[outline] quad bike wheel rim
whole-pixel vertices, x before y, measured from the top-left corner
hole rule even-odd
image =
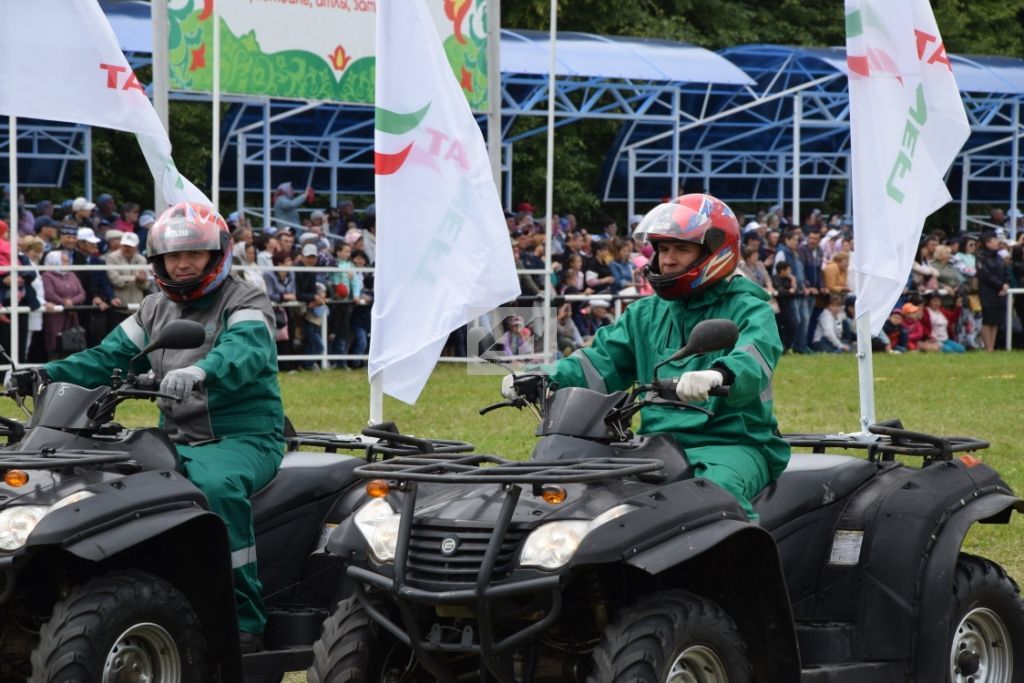
[[[175,641],[165,628],[157,624],[149,623],[140,623],[132,626],[125,631],[116,639],[107,656],[103,670],[102,683],[179,683],[182,675],[181,658]]]
[[[728,683],[729,678],[725,664],[719,655],[711,648],[704,645],[693,645],[685,649],[678,655],[670,668],[665,683]]]
[[[951,678],[954,683],[998,683],[1011,680],[1013,667],[1012,644],[1010,640],[1008,629],[998,614],[987,608],[975,608],[964,616],[954,633],[950,656]]]

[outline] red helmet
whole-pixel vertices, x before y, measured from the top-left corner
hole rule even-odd
[[[157,284],[170,299],[179,302],[196,300],[217,290],[223,283],[229,273],[231,261],[230,254],[231,239],[226,222],[212,206],[193,202],[181,202],[165,210],[150,228],[147,240],[147,257],[152,264]],[[164,255],[184,251],[211,251],[211,258],[201,274],[193,280],[178,282],[171,278],[164,264]]]
[[[722,280],[735,270],[739,262],[740,231],[736,217],[727,204],[708,194],[687,194],[656,207],[646,214],[634,233],[634,238],[641,241],[651,241],[655,248],[652,260],[641,272],[657,295],[670,300],[686,298]],[[673,240],[690,242],[703,246],[703,254],[685,271],[666,276],[660,272],[657,245],[658,240]]]

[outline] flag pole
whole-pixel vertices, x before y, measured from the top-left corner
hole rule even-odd
[[[488,89],[487,145],[490,164],[496,188],[500,191],[502,184],[501,156],[502,146],[501,116],[502,98],[500,59],[501,29],[500,12],[501,0],[490,0],[487,4],[488,22],[488,45],[487,49],[488,67],[487,81]]]
[[[220,70],[220,34],[219,3],[214,2],[211,17],[213,24],[212,93],[212,133],[211,156],[211,198],[214,208],[219,211],[219,184],[220,162],[220,99],[221,95]]]
[[[10,358],[14,364],[19,363],[19,343],[18,316],[15,309],[18,305],[18,292],[17,279],[18,275],[17,240],[19,225],[20,208],[18,204],[17,145],[17,116],[9,115],[9,168],[10,202],[10,220],[8,236],[10,243],[11,267],[10,275],[11,279],[10,316],[10,339],[5,341],[9,344],[8,349]]]
[[[544,306],[545,314],[550,314],[552,295],[551,270],[551,257],[553,238],[553,227],[554,137],[555,129],[554,125],[556,77],[557,17],[557,0],[550,0],[549,61],[547,128],[547,145],[545,207],[546,216],[545,225],[545,273]],[[554,340],[551,335],[545,333],[543,354],[547,362],[553,361],[554,349]]]
[[[860,433],[865,436],[869,435],[868,427],[876,422],[873,380],[873,359],[871,342],[872,336],[869,310],[858,315],[856,319],[858,375],[860,414]]]
[[[383,377],[384,371],[382,370],[370,378],[370,402],[369,419],[368,424],[372,425],[381,423],[383,420]]]
[[[155,109],[159,120],[165,131],[169,131],[169,78],[167,37],[169,28],[167,0],[153,0],[151,9],[152,19],[152,69],[153,73],[152,90],[153,105]],[[154,209],[158,215],[167,207],[162,188],[158,179],[154,178]]]

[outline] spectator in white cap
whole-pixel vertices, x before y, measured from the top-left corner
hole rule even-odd
[[[112,228],[107,231],[104,238],[105,244],[105,253],[99,256],[102,261],[109,262],[107,256],[111,253],[119,251],[121,241],[125,233],[121,230]]]
[[[576,324],[579,331],[583,338],[585,344],[589,345],[598,328],[612,324],[613,320],[609,310],[611,305],[609,300],[601,298],[594,298],[589,300],[588,305],[588,309],[585,314],[577,317]]]
[[[136,270],[120,269],[110,269],[109,276],[116,299],[120,300],[123,306],[140,303],[148,293],[153,282],[146,259],[137,251],[140,244],[139,236],[134,233],[126,233],[120,239],[120,243],[117,249],[111,248],[107,255],[107,264],[113,266],[136,266]],[[130,315],[130,310],[110,310],[111,323],[117,325]]]
[[[71,211],[75,225],[82,227],[94,228],[92,214],[97,205],[83,197],[78,197],[72,201]]]
[[[152,212],[147,211],[140,215],[135,232],[139,239],[139,244],[138,248],[141,254],[145,255],[148,235],[149,230],[155,221],[155,217]]]
[[[312,200],[314,196],[312,187],[307,187],[303,194],[297,195],[291,182],[280,183],[275,192],[272,204],[273,217],[278,223],[299,229],[302,225],[298,209],[304,204]]]
[[[295,274],[295,288],[297,300],[304,302],[306,306],[302,321],[302,329],[304,340],[304,353],[308,355],[320,355],[323,351],[323,341],[319,312],[326,303],[326,294],[318,289],[318,274],[300,267]],[[316,268],[319,254],[315,244],[307,242],[300,251],[302,264],[308,268]],[[305,361],[302,367],[312,370],[318,370],[319,366],[314,361]]]
[[[82,311],[78,314],[79,324],[85,328],[88,346],[92,346],[99,343],[112,326],[108,326],[107,311],[110,306],[121,307],[121,302],[115,296],[110,279],[104,270],[80,270],[74,272],[80,281],[86,294],[85,304],[97,307],[100,310]],[[71,261],[72,265],[105,265],[99,257],[99,239],[91,227],[79,227],[76,234],[77,245]]]

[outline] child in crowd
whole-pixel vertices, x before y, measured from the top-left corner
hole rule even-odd
[[[902,308],[903,318],[903,329],[906,334],[907,347],[909,351],[919,350],[925,352],[935,352],[939,350],[939,345],[927,336],[924,325],[921,320],[923,315],[921,307],[909,302],[904,304]]]
[[[796,321],[794,308],[796,293],[796,282],[789,263],[782,261],[776,267],[776,273],[772,279],[772,285],[776,293],[776,297],[780,311],[776,316],[782,342],[787,352],[793,348],[793,338],[795,333]]]
[[[889,339],[890,350],[895,353],[902,353],[908,350],[907,334],[903,326],[903,315],[901,309],[896,308],[892,311],[888,319],[883,325],[883,332]]]
[[[819,316],[812,340],[812,348],[817,351],[831,353],[846,352],[850,350],[850,346],[842,341],[840,337],[843,331],[843,321],[845,317],[843,310],[843,296],[836,294],[829,295],[828,304]]]
[[[956,296],[953,307],[947,308],[942,306],[943,295],[935,289],[925,293],[925,300],[926,306],[922,314],[922,323],[925,330],[925,335],[944,353],[965,353],[965,346],[950,338],[950,330],[955,330],[962,308],[960,296]]]

